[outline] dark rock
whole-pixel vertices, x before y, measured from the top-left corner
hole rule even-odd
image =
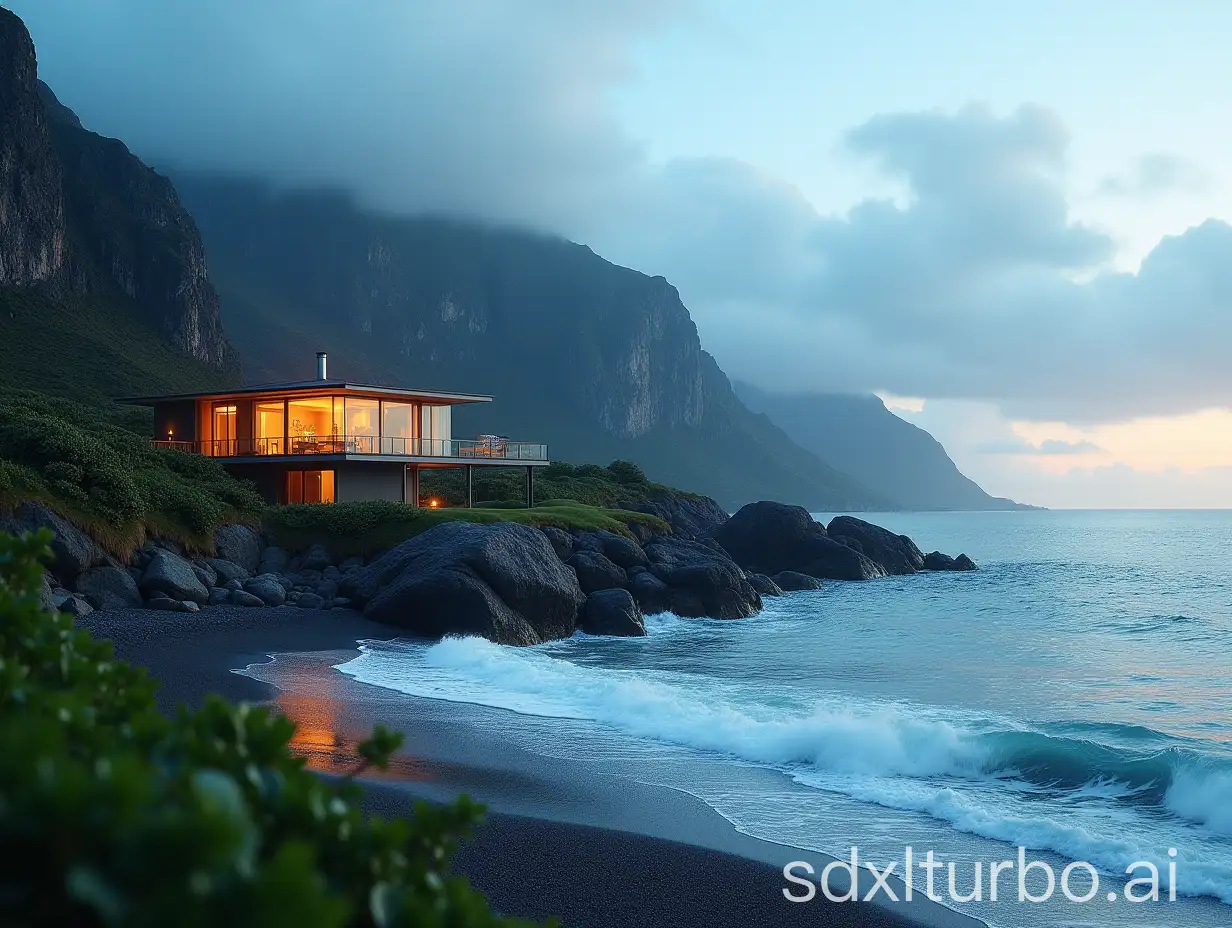
[[[760,595],[748,581],[743,571],[734,563],[716,558],[675,567],[662,579],[673,590],[673,598],[677,591],[686,591],[696,597],[702,603],[704,615],[714,618],[726,619],[745,618],[756,614],[762,607]]]
[[[932,571],[951,571],[955,570],[955,559],[939,551],[934,551],[924,556],[923,568]]]
[[[327,547],[321,544],[313,544],[301,557],[300,571],[312,570],[321,571],[333,564],[333,559]]]
[[[224,605],[231,602],[231,591],[221,587],[214,587],[209,592],[208,606]]]
[[[342,575],[341,570],[335,566],[331,565],[322,570],[322,576],[323,580],[330,581],[336,581],[340,579]]]
[[[773,580],[785,592],[815,590],[823,588],[823,584],[821,580],[813,576],[793,571],[782,571],[774,576]]]
[[[281,606],[286,600],[288,591],[283,579],[273,574],[262,574],[243,582],[243,591],[259,598],[268,606]]]
[[[700,596],[691,591],[674,589],[670,591],[670,611],[678,616],[688,618],[702,618],[707,616],[706,607]]]
[[[208,587],[203,584],[192,569],[192,565],[181,557],[169,551],[160,549],[154,553],[143,573],[138,585],[142,594],[148,598],[163,594],[174,600],[189,600],[200,603],[208,603]]]
[[[302,558],[299,556],[294,556],[287,562],[285,570],[286,573],[295,574],[302,568]]]
[[[88,568],[104,561],[103,552],[93,540],[52,510],[36,502],[21,503],[10,515],[0,515],[0,529],[15,534],[47,527],[55,535],[50,545],[53,556],[49,569],[55,578],[68,587],[73,586],[79,574]]]
[[[540,529],[548,540],[559,559],[563,562],[567,562],[573,551],[574,542],[572,536],[562,529],[552,526],[545,526]]]
[[[198,612],[199,608],[195,602],[187,600],[177,600],[162,594],[158,594],[145,601],[145,608],[165,611],[186,612]]]
[[[622,589],[609,589],[595,592],[588,596],[580,617],[580,626],[586,634],[613,636],[645,636],[646,632],[643,614],[629,592]]]
[[[230,593],[230,599],[231,603],[238,606],[251,607],[265,607],[267,604],[265,600],[259,596],[242,589],[235,590]]]
[[[78,578],[76,588],[91,604],[96,609],[112,609],[139,608],[142,604],[142,596],[135,581],[127,568],[104,566],[90,569],[82,573]]]
[[[717,530],[714,537],[740,566],[749,571],[774,575],[782,571],[796,571],[827,579],[866,580],[887,575],[881,566],[859,552],[828,537],[825,528],[813,520],[805,508],[766,501],[746,505]]]
[[[968,556],[964,553],[960,553],[955,560],[955,569],[961,571],[972,571],[977,569],[976,563]]]
[[[228,524],[216,529],[213,539],[217,558],[236,564],[250,574],[256,571],[262,560],[262,542],[259,534],[249,526],[238,524]]]
[[[282,573],[289,567],[290,557],[286,551],[279,547],[270,546],[261,553],[259,565],[255,571],[259,573]]]
[[[250,575],[249,571],[237,563],[220,558],[210,558],[207,562],[216,574],[216,585],[225,586],[230,580],[246,580]]]
[[[134,566],[130,566],[125,568],[134,581],[134,583],[139,583],[141,577],[143,573],[143,568],[139,568]]]
[[[616,588],[624,588],[628,582],[627,574],[622,568],[615,564],[599,551],[585,549],[574,552],[567,564],[575,570],[581,590],[587,594],[602,590]]]
[[[217,585],[218,578],[216,572],[207,563],[194,562],[191,567],[197,577],[208,590]]]
[[[670,589],[663,581],[647,570],[633,577],[630,583],[629,591],[644,614],[649,615],[670,611]]]
[[[446,522],[398,545],[340,584],[342,595],[364,608],[365,617],[403,627],[417,634],[436,638],[448,634],[474,634],[507,644],[531,644],[570,636],[575,629],[578,613],[585,599],[573,571],[559,561],[546,536],[537,529],[511,523],[484,524]]]
[[[587,552],[602,553],[603,549],[602,542],[596,532],[578,531],[574,532],[571,537],[574,552]]]
[[[224,585],[223,588],[229,591],[243,590],[243,580],[237,579],[228,580]]]
[[[668,523],[674,537],[688,540],[711,537],[719,527],[727,521],[728,513],[711,498],[672,493],[634,505],[633,510],[658,516]]]
[[[827,528],[828,537],[841,542],[850,539],[858,543],[858,550],[879,565],[890,575],[903,575],[915,573],[923,568],[924,556],[908,536],[896,534],[877,525],[849,516],[838,516],[831,520]]]
[[[763,574],[752,573],[746,576],[751,586],[757,591],[760,596],[778,596],[783,594],[784,590],[771,578]]]
[[[58,611],[77,617],[88,615],[95,610],[84,597],[64,591],[64,595],[55,597],[55,606]]]
[[[43,572],[41,586],[39,596],[39,607],[42,611],[47,612],[55,611],[56,607],[50,575],[46,572]]]
[[[364,559],[360,556],[356,555],[345,558],[341,561],[338,566],[341,571],[345,571],[354,568],[361,568],[364,564]]]
[[[160,550],[169,552],[181,557],[185,556],[184,550],[180,544],[171,540],[162,538],[154,538],[149,542],[154,554]]]
[[[314,593],[308,592],[300,593],[296,601],[296,605],[302,608],[309,609],[317,609],[323,607],[325,602],[324,598]]]
[[[594,533],[601,545],[601,550],[607,558],[618,566],[626,570],[639,566],[645,566],[648,562],[648,557],[640,545],[632,540],[609,531],[600,531]]]
[[[349,608],[353,605],[350,599],[343,597],[335,597],[331,603],[331,608]]]
[[[338,582],[329,580],[324,580],[315,587],[315,593],[320,596],[323,600],[328,601],[332,600],[338,593]]]

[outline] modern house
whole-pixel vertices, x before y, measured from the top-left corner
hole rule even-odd
[[[452,435],[452,410],[457,404],[491,402],[490,396],[373,386],[328,378],[326,353],[318,353],[316,380],[253,386],[222,392],[132,398],[120,401],[154,408],[156,446],[216,457],[230,473],[253,481],[268,501],[283,503],[388,500],[420,505],[419,478],[423,468],[465,467],[468,504],[473,504],[473,468],[478,467],[524,467],[528,506],[533,502],[534,469],[549,464],[546,444],[512,441],[493,435],[457,440]]]

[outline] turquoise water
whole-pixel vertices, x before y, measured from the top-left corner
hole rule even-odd
[[[528,740],[546,754],[605,750],[615,758],[635,757],[643,778],[690,790],[752,835],[842,855],[853,842],[871,859],[896,860],[907,842],[959,861],[1002,859],[1017,844],[1036,850],[1059,865],[1082,859],[1113,879],[1134,861],[1155,861],[1167,884],[1168,848],[1175,848],[1177,902],[1150,916],[1111,904],[1013,910],[956,905],[995,924],[1232,924],[1232,786],[1232,512],[1029,512],[1004,513],[888,514],[869,518],[914,538],[924,550],[966,551],[982,566],[971,574],[921,574],[769,599],[762,615],[735,623],[655,617],[645,640],[581,637],[529,649],[509,649],[474,639],[377,645],[341,669],[361,680],[418,695],[506,708],[528,716],[570,720],[548,739],[540,722]],[[688,777],[689,756],[730,764],[730,776]]]

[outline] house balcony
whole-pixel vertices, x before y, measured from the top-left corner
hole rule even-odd
[[[440,459],[458,463],[549,462],[548,446],[544,443],[510,441],[496,436],[482,436],[476,439],[431,439],[339,434],[335,435],[312,435],[269,438],[230,439],[195,441],[154,439],[155,447],[225,459],[248,459],[270,457],[303,457],[323,455],[350,458]]]

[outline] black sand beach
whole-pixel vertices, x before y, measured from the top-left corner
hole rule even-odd
[[[159,704],[168,711],[180,703],[197,704],[211,691],[233,700],[275,701],[299,726],[296,743],[314,769],[329,774],[350,768],[353,746],[377,720],[407,733],[406,748],[386,775],[367,784],[366,803],[376,813],[391,815],[406,812],[416,799],[445,800],[464,791],[489,806],[488,817],[458,855],[457,865],[502,913],[538,918],[557,915],[565,926],[817,926],[975,925],[979,923],[926,901],[894,908],[860,903],[831,904],[819,896],[806,905],[784,900],[782,866],[793,859],[824,865],[823,855],[761,841],[737,832],[726,820],[695,798],[624,778],[569,774],[557,765],[502,744],[499,756],[448,720],[448,706],[363,685],[331,669],[354,654],[357,639],[394,637],[390,629],[344,611],[215,607],[193,614],[132,610],[95,613],[78,621],[81,626],[114,642],[118,656],[148,668],[160,683]],[[296,672],[294,687],[280,689],[232,670],[266,662],[271,654],[287,655]]]

